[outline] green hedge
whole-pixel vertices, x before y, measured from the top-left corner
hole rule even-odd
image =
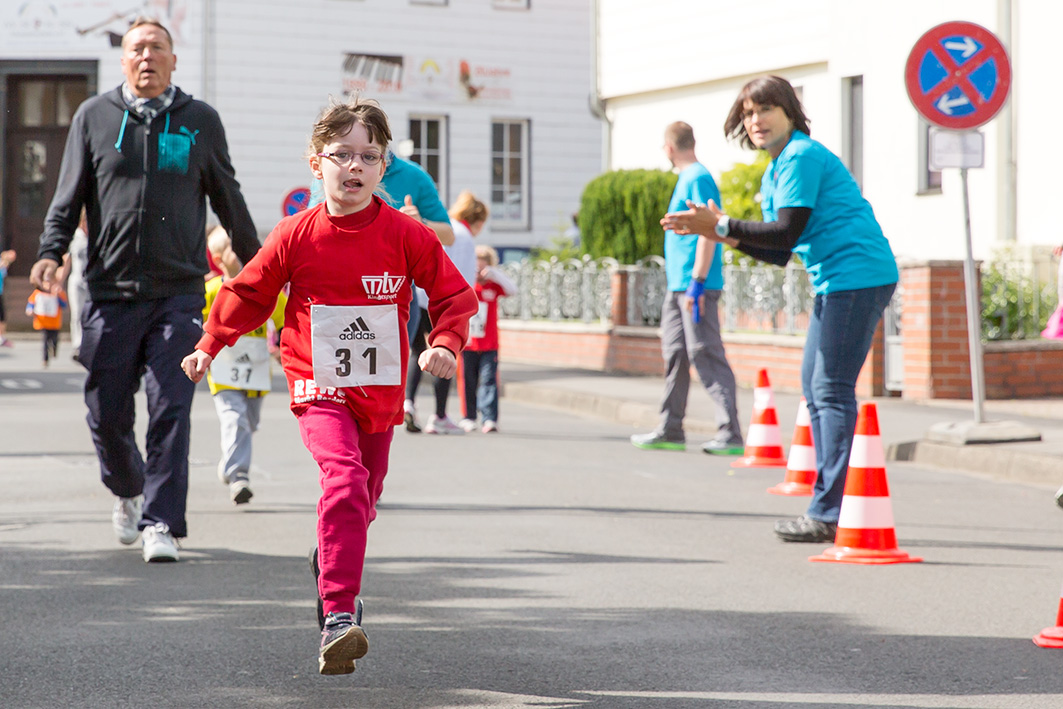
[[[770,155],[761,150],[752,164],[736,163],[732,169],[722,173],[719,188],[721,193],[722,209],[732,218],[742,220],[762,221],[762,212],[758,197],[763,174],[770,161]]]
[[[612,257],[623,263],[634,263],[646,256],[663,254],[664,234],[659,221],[665,215],[678,175],[660,170],[619,170],[603,174],[588,183],[583,192],[579,214],[582,250],[593,258]]]

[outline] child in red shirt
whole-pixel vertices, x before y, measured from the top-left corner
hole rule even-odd
[[[498,332],[498,299],[516,292],[516,284],[498,268],[498,255],[495,249],[486,245],[478,245],[476,249],[477,263],[477,278],[475,290],[479,300],[477,313],[470,322],[470,339],[463,354],[464,399],[463,404],[466,419],[474,422],[479,411],[483,421],[482,430],[485,434],[498,432],[498,393],[497,376],[499,343]]]
[[[368,640],[360,625],[360,589],[369,523],[373,520],[387,469],[393,426],[402,422],[408,346],[406,328],[412,296],[410,279],[427,287],[433,328],[418,363],[423,370],[439,377],[452,377],[476,307],[476,296],[445,254],[436,235],[422,223],[388,206],[375,193],[386,169],[385,154],[391,135],[387,117],[376,102],[354,97],[346,104],[332,102],[312,129],[309,161],[312,174],[323,182],[325,202],[280,221],[256,256],[220,290],[195,351],[182,362],[183,371],[195,382],[202,378],[216,353],[267,320],[285,283],[290,285],[281,340],[281,358],[304,444],[317,462],[322,495],[318,504],[318,590],[325,619],[319,652],[319,670],[323,675],[354,672],[356,659],[368,652]]]
[[[26,314],[33,317],[33,328],[42,332],[43,342],[43,355],[42,366],[47,368],[51,357],[57,357],[59,335],[63,320],[62,310],[68,307],[66,292],[57,287],[52,291],[43,291],[36,288],[29,297],[26,308]]]

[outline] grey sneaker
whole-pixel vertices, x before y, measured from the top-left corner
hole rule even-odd
[[[112,523],[113,529],[120,543],[127,545],[133,544],[140,534],[138,526],[142,513],[143,495],[130,498],[117,498],[114,504],[112,515]]]
[[[143,549],[143,557],[145,562],[176,562],[179,558],[177,543],[166,524],[158,521],[153,525],[145,528],[142,533]]]
[[[788,542],[834,542],[837,530],[837,524],[824,522],[803,515],[793,520],[780,520],[775,523],[774,532],[782,540]]]
[[[325,620],[325,625],[322,631],[319,655],[319,673],[325,675],[349,674],[355,671],[355,660],[364,656],[369,651],[368,639],[361,627],[362,603],[358,598],[355,613],[329,613]]]
[[[1055,493],[1055,499],[1056,503],[1059,507],[1063,508],[1063,486]]]
[[[674,450],[685,451],[685,438],[670,438],[661,433],[655,431],[647,434],[635,434],[630,437],[630,442],[638,448],[647,449]]]
[[[731,441],[711,440],[702,445],[702,449],[706,454],[717,455],[737,456],[744,454],[744,444],[740,441],[735,442]]]
[[[252,498],[253,493],[249,485],[249,480],[246,474],[237,473],[232,476],[229,486],[231,499],[234,505],[239,505],[247,503]]]

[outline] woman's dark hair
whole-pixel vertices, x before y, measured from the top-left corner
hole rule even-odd
[[[745,101],[750,100],[756,104],[781,107],[796,129],[810,135],[809,120],[804,113],[803,108],[791,84],[782,77],[771,75],[751,80],[742,88],[725,121],[724,130],[727,139],[738,141],[746,149],[756,149],[744,127],[743,117]]]

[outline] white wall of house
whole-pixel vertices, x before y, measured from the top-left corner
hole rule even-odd
[[[390,118],[396,142],[407,138],[410,115],[443,116],[448,125],[444,204],[449,204],[462,189],[470,189],[487,203],[491,195],[491,124],[497,120],[528,120],[530,127],[529,217],[527,226],[503,228],[490,222],[479,240],[497,245],[529,246],[547,243],[567,227],[586,183],[602,170],[602,124],[589,110],[592,89],[590,0],[406,0],[144,0],[144,11],[162,17],[174,30],[178,63],[173,82],[216,107],[224,120],[233,161],[259,231],[265,235],[282,216],[282,201],[291,189],[309,185],[310,177],[304,156],[311,126],[330,95],[341,96],[355,77],[343,70],[347,54],[388,55],[402,59],[404,75],[401,89],[369,81],[362,94],[379,100]],[[0,59],[98,59],[101,92],[121,83],[120,52],[108,46],[106,18],[129,10],[134,3],[117,0],[28,2],[28,11],[6,2],[0,12]],[[458,78],[461,61],[470,65],[469,85],[480,89],[473,99]],[[111,21],[109,27],[119,33],[125,19]],[[82,35],[76,30],[101,25]]]
[[[780,0],[766,0],[753,4],[656,0],[651,7],[638,0],[599,0],[600,92],[611,120],[611,168],[668,167],[661,153],[663,129],[673,120],[684,120],[694,126],[699,158],[717,177],[736,162],[751,162],[753,155],[724,140],[722,125],[740,86],[755,76],[776,72],[800,87],[814,137],[840,156],[846,155],[846,77],[863,76],[863,188],[898,256],[960,259],[966,251],[959,170],[945,170],[940,190],[920,191],[920,120],[905,91],[904,64],[918,37],[935,25],[955,19],[978,23],[1001,36],[999,18],[1009,5],[1003,0],[899,0],[887,4],[873,0],[812,0],[797,4]],[[1020,251],[1044,251],[1047,245],[1063,244],[1063,233],[1052,208],[1059,182],[1052,159],[1041,143],[1052,131],[1044,129],[1063,108],[1063,97],[1054,88],[1054,37],[1063,20],[1063,4],[1013,2],[1013,83],[1009,104],[1014,116],[1017,230],[1010,232],[1005,226],[1006,184],[1001,150],[1004,125],[1001,115],[983,127],[986,140],[986,167],[969,171],[974,256],[985,259],[1003,244],[1015,243]]]

